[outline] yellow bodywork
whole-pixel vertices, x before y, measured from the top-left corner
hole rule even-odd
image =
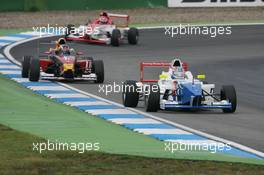
[[[161,79],[167,79],[168,77],[168,75],[166,74],[162,74],[158,77]]]
[[[207,77],[204,75],[197,75],[197,78],[200,79],[205,79]]]
[[[69,70],[74,71],[74,64],[64,64],[63,66],[63,70],[64,72]]]

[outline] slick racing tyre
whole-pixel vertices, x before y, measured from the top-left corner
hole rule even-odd
[[[40,64],[38,59],[34,58],[32,58],[30,62],[29,76],[29,80],[35,82],[39,81],[40,75]]]
[[[104,65],[102,60],[94,60],[92,64],[92,72],[96,74],[97,80],[96,78],[95,83],[103,83],[104,81]]]
[[[160,92],[159,88],[155,88],[155,89],[154,91],[153,85],[151,85],[149,91],[150,93],[148,97],[146,97],[146,111],[149,112],[157,112],[160,108]]]
[[[116,47],[120,45],[120,43],[121,33],[119,29],[115,29],[112,31],[111,40],[111,44],[112,46],[116,46]]]
[[[137,28],[130,28],[128,31],[128,40],[129,44],[134,45],[136,45],[138,43],[138,39],[139,33]]]
[[[132,80],[128,80],[126,81],[125,81],[123,86],[122,97],[123,105],[126,107],[137,107],[139,99],[139,93],[137,92],[137,88],[136,81]]]
[[[32,56],[24,56],[22,60],[22,67],[21,74],[22,78],[28,78],[29,74],[30,62],[32,58]]]
[[[237,101],[236,91],[234,87],[235,86],[229,85],[225,85],[227,86],[223,86],[220,92],[221,100],[228,100],[231,104],[231,108],[227,108],[223,109],[223,112],[226,113],[234,113],[236,111]]]

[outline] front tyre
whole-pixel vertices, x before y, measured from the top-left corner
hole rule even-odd
[[[22,60],[22,67],[21,74],[22,78],[28,78],[29,74],[30,64],[30,62],[32,58],[32,56],[24,56]]]
[[[128,31],[128,40],[129,44],[134,45],[136,45],[138,43],[138,39],[139,33],[137,28],[130,28]]]
[[[149,91],[150,93],[148,97],[145,98],[147,98],[146,103],[146,111],[149,112],[157,112],[160,108],[160,89],[158,87],[154,89],[154,85],[151,85]]]
[[[111,45],[114,46],[118,47],[120,45],[121,33],[119,29],[115,29],[112,31],[111,40]]]
[[[137,91],[137,86],[136,81],[132,80],[128,80],[124,82],[123,90],[122,94],[122,98],[123,104],[125,107],[137,107],[139,99],[139,93]]]
[[[231,108],[224,108],[223,111],[225,113],[234,113],[236,110],[237,104],[237,100],[236,91],[234,87],[235,86],[230,85],[226,85],[224,86],[223,86],[220,92],[221,100],[226,100],[230,102],[231,104]]]
[[[96,74],[97,80],[96,78],[95,83],[103,83],[104,81],[104,65],[102,60],[94,60],[92,63],[92,70],[93,70],[92,72]]]
[[[35,82],[39,81],[40,75],[40,64],[38,59],[34,58],[32,58],[30,62],[29,76],[29,80]]]

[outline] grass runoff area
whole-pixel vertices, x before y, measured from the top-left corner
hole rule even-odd
[[[0,29],[0,36],[4,36],[5,35],[18,33],[28,31],[30,31],[30,29]]]
[[[154,174],[164,175],[175,174],[180,174],[184,175],[195,174],[214,174],[212,175],[234,174],[238,175],[242,174],[255,175],[253,174],[259,175],[264,174],[264,167],[260,165],[255,165],[236,163],[228,163],[209,161],[200,161],[182,160],[153,158],[148,158],[136,156],[109,154],[98,152],[92,152],[81,154],[74,152],[67,151],[53,152],[46,152],[42,154],[32,151],[30,143],[35,142],[43,142],[44,140],[38,137],[25,133],[16,131],[0,124],[0,138],[1,142],[0,147],[1,158],[0,165],[0,175],[11,174],[25,174],[29,175],[34,174],[50,174],[48,175],[56,174],[73,175],[92,174],[99,175],[103,174],[114,175],[123,175],[125,174],[130,175],[145,174],[143,175]]]

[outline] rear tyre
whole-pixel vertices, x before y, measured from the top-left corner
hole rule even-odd
[[[137,88],[136,81],[132,80],[128,80],[124,82],[123,90],[122,94],[122,98],[123,104],[125,107],[137,107],[139,99],[139,93],[137,92]]]
[[[150,93],[148,97],[147,96],[146,105],[146,111],[149,112],[157,112],[160,108],[160,90],[159,88],[156,90],[155,91],[152,85],[150,88]]]
[[[28,78],[29,74],[30,62],[32,58],[32,56],[24,56],[22,62],[22,67],[21,74],[22,78]]]
[[[120,43],[121,33],[119,29],[115,29],[112,31],[111,40],[111,44],[112,46],[116,46],[116,47],[120,45]]]
[[[226,86],[222,86],[222,88],[220,92],[221,100],[228,100],[231,104],[231,108],[225,109],[223,109],[223,112],[226,113],[234,113],[236,110],[237,104],[237,100],[236,91],[234,87],[235,86],[229,85],[224,85]]]
[[[94,74],[95,73],[97,77],[97,80],[95,80],[95,83],[103,83],[104,81],[104,65],[102,60],[94,60],[92,64],[92,69]]]
[[[129,44],[134,45],[136,45],[138,43],[138,39],[139,33],[137,28],[130,28],[128,31],[128,40]]]
[[[34,58],[32,58],[30,62],[29,76],[29,80],[35,82],[39,81],[40,75],[40,64],[38,59]]]

